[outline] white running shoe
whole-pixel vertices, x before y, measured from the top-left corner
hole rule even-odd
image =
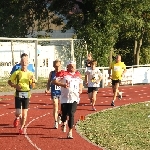
[[[58,129],[58,122],[55,122],[54,127],[56,129]]]
[[[73,139],[72,132],[68,132],[67,137],[69,139]]]

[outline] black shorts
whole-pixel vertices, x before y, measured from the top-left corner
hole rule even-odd
[[[28,109],[29,105],[29,98],[23,98],[15,97],[15,109],[21,109],[21,105],[22,107],[22,109]]]
[[[88,93],[92,93],[94,91],[98,91],[99,88],[97,87],[88,87]]]
[[[51,95],[51,99],[53,100],[58,99],[59,100],[60,99],[60,95]]]
[[[117,83],[119,83],[120,86],[121,80],[117,79],[119,80],[112,80],[112,84],[113,86]]]

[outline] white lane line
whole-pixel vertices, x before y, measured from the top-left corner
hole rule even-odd
[[[40,118],[44,117],[50,114],[51,113],[48,113],[41,116],[37,117],[36,118],[31,120],[26,126],[25,131],[25,137],[33,147],[34,147],[38,150],[41,150],[41,148],[40,148],[35,144],[37,143],[33,143],[33,142],[30,138],[27,133],[27,129],[30,124],[34,121],[39,119]]]
[[[9,115],[10,113],[14,113],[16,111],[11,111],[13,112],[2,114],[1,113],[0,117],[5,115]]]
[[[16,112],[14,111],[10,112],[7,112],[3,114],[0,114],[0,117],[6,115],[8,115]],[[39,109],[38,106],[34,106],[36,107],[29,108],[28,110],[33,109]],[[43,105],[44,107],[49,105]],[[15,109],[15,108],[14,107],[14,109]]]

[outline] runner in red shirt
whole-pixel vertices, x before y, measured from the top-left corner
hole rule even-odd
[[[76,70],[76,63],[73,61],[69,61],[67,65],[67,71],[61,71],[56,74],[56,78],[57,79],[53,80],[53,84],[58,85],[56,86],[61,86],[61,95],[60,99],[62,115],[62,124],[63,122],[62,129],[64,131],[66,131],[66,123],[65,123],[67,119],[67,114],[69,117],[68,123],[69,131],[67,137],[73,139],[72,132],[73,127],[74,123],[74,112],[75,114],[77,107],[78,102],[79,104],[80,98],[79,96],[82,92],[83,85],[83,81],[81,78],[81,74],[77,71]]]

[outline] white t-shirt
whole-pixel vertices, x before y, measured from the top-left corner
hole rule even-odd
[[[61,87],[61,91],[60,102],[63,103],[73,103],[75,100],[78,104],[80,100],[79,93],[79,84],[82,83],[83,83],[83,81],[80,77],[80,73],[78,72],[74,73],[66,72],[68,71],[63,71],[63,72],[57,75],[56,76],[56,80],[58,80],[62,83],[68,83],[69,87],[67,88]]]
[[[101,71],[97,68],[96,67],[93,71],[91,68],[89,69],[84,73],[87,75],[88,75],[88,87],[99,87],[100,82],[97,81],[101,78],[99,77],[102,77],[102,75]]]

